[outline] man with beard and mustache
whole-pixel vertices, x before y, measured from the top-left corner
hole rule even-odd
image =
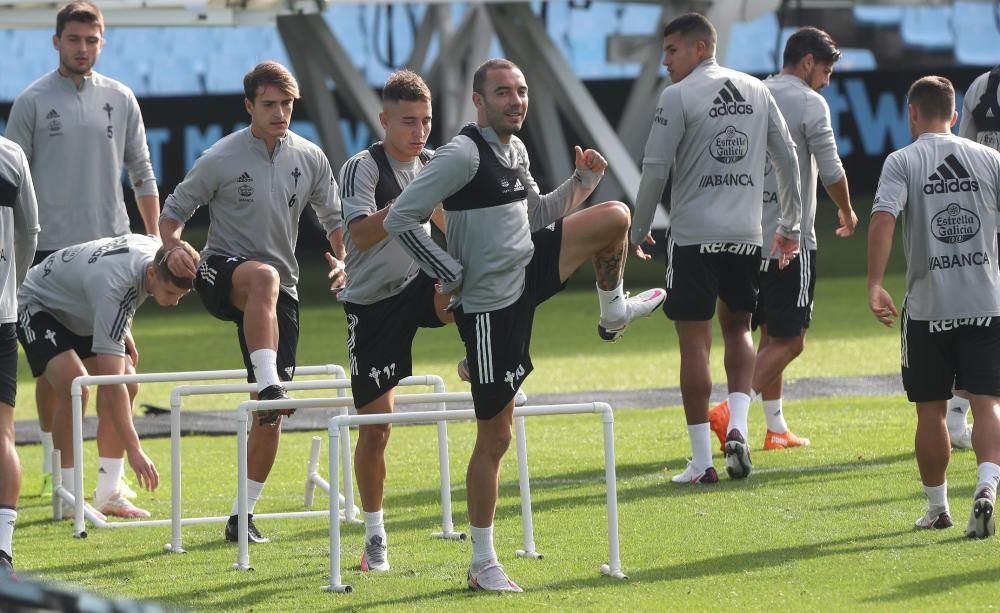
[[[596,150],[575,148],[575,171],[571,177],[549,194],[542,195],[530,173],[526,148],[515,135],[521,128],[528,108],[528,88],[522,71],[509,60],[495,59],[483,63],[474,74],[472,98],[477,110],[477,123],[467,125],[451,142],[436,150],[434,157],[395,200],[383,225],[429,276],[439,281],[441,292],[453,296],[450,306],[467,353],[458,370],[470,383],[477,420],[477,439],[467,471],[468,508],[474,554],[467,578],[470,589],[516,592],[523,590],[509,579],[497,559],[492,536],[501,460],[510,443],[515,394],[533,369],[529,350],[535,307],[561,290],[568,279],[587,259],[593,260],[600,303],[599,337],[611,343],[618,340],[631,320],[648,315],[663,303],[665,291],[653,288],[630,299],[623,291],[622,277],[631,215],[623,202],[606,202],[569,214],[595,190],[608,163]],[[421,225],[440,202],[444,205],[448,252],[436,246]]]
[[[40,230],[33,266],[63,247],[131,232],[120,179],[122,166],[126,166],[146,233],[158,236],[159,198],[140,110],[134,94],[127,86],[92,70],[104,45],[104,22],[100,10],[88,0],[76,0],[63,7],[57,15],[53,46],[59,53],[59,67],[29,85],[15,100],[7,124],[6,137],[20,145],[28,159],[37,195]],[[127,499],[136,495],[121,479],[124,447],[111,430],[98,432],[99,461],[108,487],[122,495],[110,498],[105,513],[130,517],[135,510]],[[43,494],[51,493],[52,422],[56,399],[51,386],[40,380],[35,392],[43,447]],[[138,386],[130,386],[133,397]]]

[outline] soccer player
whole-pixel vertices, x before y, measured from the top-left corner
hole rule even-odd
[[[33,265],[42,261],[54,250],[100,238],[125,235],[130,229],[120,178],[123,164],[127,169],[147,234],[158,235],[159,200],[140,110],[134,94],[127,86],[92,70],[104,45],[104,22],[100,10],[88,0],[74,0],[58,11],[52,44],[59,56],[58,68],[30,84],[15,100],[7,123],[6,136],[21,146],[30,163],[39,206],[39,220],[42,228]],[[35,390],[43,450],[43,494],[51,491],[52,417],[56,400],[49,385],[40,379]],[[123,490],[135,496],[124,483]]]
[[[749,322],[756,305],[763,238],[761,229],[765,158],[768,153],[776,171],[780,214],[769,253],[777,257],[776,266],[782,270],[797,254],[802,206],[795,146],[769,89],[754,77],[718,66],[715,57],[716,28],[701,14],[690,13],[674,18],[664,29],[665,63],[673,83],[662,91],[646,148],[630,239],[635,255],[646,258],[640,243],[651,240],[647,232],[668,177],[672,175],[670,226],[667,237],[666,315],[675,322],[681,353],[680,383],[693,456],[686,469],[671,480],[681,483],[714,483],[719,480],[712,463],[708,406],[712,380],[708,360],[712,340],[712,323],[717,301],[719,322],[724,342],[730,416],[725,447],[727,473],[734,478],[746,478],[752,469],[748,444],[747,422],[755,355]]]
[[[256,397],[262,400],[287,399],[282,382],[293,379],[298,336],[298,303],[296,287],[299,271],[294,252],[297,241],[299,218],[307,204],[313,207],[335,251],[340,241],[340,212],[336,184],[328,159],[320,148],[289,130],[294,101],[300,96],[297,81],[285,67],[270,60],[257,65],[244,76],[245,106],[251,125],[225,137],[204,152],[165,203],[159,223],[171,270],[177,275],[196,275],[194,287],[206,309],[216,318],[234,323],[249,382],[256,382]],[[257,412],[248,441],[248,494],[250,514],[260,496],[278,450],[281,417],[294,411]],[[184,250],[177,250],[185,224],[203,204],[209,207],[210,222],[207,240],[199,259]],[[238,541],[236,500],[224,533],[227,541]],[[248,532],[251,542],[267,542],[251,519]],[[342,266],[327,253],[327,258],[338,265],[330,274],[335,285],[341,282]]]
[[[15,444],[15,423],[14,412],[17,384],[17,341],[15,328],[17,319],[17,289],[26,275],[34,254],[39,228],[36,203],[29,164],[20,146],[0,136],[0,579],[13,573],[13,554],[12,541],[17,515],[16,508],[21,488],[21,467]]]
[[[118,375],[133,373],[139,355],[131,333],[132,316],[150,294],[160,306],[174,306],[191,289],[192,277],[184,278],[170,272],[165,263],[167,252],[155,236],[129,234],[82,243],[59,250],[30,270],[19,292],[18,335],[35,379],[45,379],[55,394],[54,441],[61,454],[63,484],[70,488],[75,474],[73,451],[71,401],[71,385],[74,378],[86,375]],[[148,517],[150,513],[132,504],[120,490],[125,454],[141,486],[153,492],[160,478],[153,462],[144,452],[132,420],[133,392],[123,384],[99,386],[97,394],[99,470],[93,505],[100,513],[122,517]],[[85,408],[88,396],[85,388],[83,399]],[[181,248],[196,253],[187,245]]]
[[[606,341],[618,340],[631,320],[648,315],[663,302],[664,290],[652,289],[630,299],[623,291],[622,276],[630,215],[625,204],[610,201],[570,214],[597,186],[608,163],[596,150],[575,148],[575,173],[554,191],[542,196],[530,172],[525,146],[515,135],[521,129],[528,107],[528,87],[521,69],[505,59],[489,59],[474,73],[472,98],[477,111],[477,123],[467,125],[453,140],[437,150],[431,161],[401,193],[385,218],[384,227],[416,261],[427,275],[439,281],[442,293],[452,295],[451,307],[466,350],[466,361],[477,419],[477,438],[467,472],[468,507],[474,556],[467,577],[470,589],[522,592],[498,563],[492,537],[501,459],[509,446],[515,394],[533,368],[528,350],[535,307],[561,290],[572,273],[588,259],[594,262],[601,312],[598,333]],[[440,202],[444,205],[448,252],[432,242],[422,224]]]
[[[751,385],[752,397],[761,396],[767,427],[763,449],[768,450],[810,445],[810,440],[791,432],[785,420],[782,404],[783,374],[785,369],[804,349],[806,335],[812,316],[816,278],[817,239],[814,225],[817,205],[817,178],[821,179],[827,192],[837,206],[840,225],[835,234],[841,237],[851,236],[857,224],[857,217],[851,205],[847,179],[837,151],[828,104],[818,92],[828,85],[833,66],[841,55],[836,45],[826,32],[807,26],[790,35],[784,50],[784,64],[780,74],[765,79],[796,146],[803,208],[801,222],[801,256],[780,270],[773,254],[763,254],[760,273],[760,292],[751,323],[761,331]],[[763,236],[772,236],[776,233],[780,214],[775,176],[769,164],[765,169]],[[709,412],[710,425],[724,448],[729,418],[728,402],[723,401]]]
[[[409,253],[386,233],[382,223],[394,201],[430,158],[431,152],[424,148],[432,126],[431,93],[420,76],[406,69],[392,74],[383,86],[380,119],[386,137],[350,159],[342,168],[340,179],[346,253],[346,286],[340,295],[347,317],[352,391],[359,414],[393,412],[394,388],[400,380],[412,374],[411,346],[418,328],[439,327],[455,319],[447,309],[448,297],[435,290],[435,280],[422,271]],[[366,535],[361,570],[386,571],[390,569],[382,507],[385,470],[384,453],[390,433],[390,425],[360,426],[354,464],[363,508]],[[436,209],[431,217],[440,217],[440,209]]]
[[[968,537],[984,538],[995,533],[993,514],[1000,473],[1000,270],[997,265],[997,216],[1000,211],[1000,152],[950,133],[956,119],[953,85],[943,77],[929,76],[915,81],[908,93],[908,119],[915,142],[889,155],[884,165],[872,211],[868,243],[868,301],[874,316],[885,325],[892,326],[899,312],[882,282],[891,251],[896,218],[903,213],[903,237],[907,266],[906,298],[900,325],[902,377],[909,401],[916,403],[917,423],[915,442],[917,463],[928,503],[927,512],[915,522],[918,528],[942,529],[952,526],[947,495],[947,469],[951,453],[946,422],[947,402],[955,388],[967,392],[976,424],[971,438],[979,466],[972,511],[966,531]]]
[[[976,78],[966,92],[959,127],[959,135],[1000,151],[1000,65]],[[963,391],[957,389],[949,404],[947,423],[953,449],[972,449],[972,427],[968,422],[970,402]]]

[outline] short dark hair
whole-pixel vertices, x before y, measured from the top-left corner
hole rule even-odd
[[[783,66],[787,67],[797,64],[807,55],[812,54],[815,62],[831,65],[840,59],[841,54],[835,42],[829,34],[824,31],[814,27],[803,27],[792,34],[787,41],[783,53]]]
[[[104,23],[103,16],[99,8],[91,2],[87,0],[74,0],[65,6],[57,13],[56,20],[56,36],[61,37],[67,23],[70,22],[78,22],[88,24],[96,24],[103,35],[104,30]]]
[[[421,76],[412,71],[404,69],[392,73],[386,81],[382,90],[382,102],[398,102],[402,101],[415,102],[431,102],[430,90]]]
[[[483,62],[476,70],[473,77],[473,91],[481,95],[485,95],[484,88],[485,82],[489,71],[495,69],[520,70],[518,66],[509,60],[501,58],[494,58]]]
[[[693,37],[697,40],[703,40],[708,45],[710,49],[714,49],[717,41],[717,34],[714,26],[703,14],[692,12],[677,17],[670,21],[665,27],[662,35],[666,37],[674,33],[678,33],[685,37]]]
[[[926,76],[919,79],[912,84],[907,95],[908,103],[917,107],[921,114],[931,119],[949,120],[953,117],[955,110],[955,93],[953,85],[947,78],[939,76]]]
[[[273,85],[281,91],[295,99],[299,98],[299,87],[296,79],[288,69],[276,61],[265,61],[258,64],[244,76],[244,95],[252,104],[259,88],[269,85]]]
[[[181,289],[191,290],[193,286],[193,278],[180,277],[176,275],[170,270],[167,262],[169,251],[161,246],[155,254],[153,263],[156,274],[160,279],[168,281],[173,285]]]

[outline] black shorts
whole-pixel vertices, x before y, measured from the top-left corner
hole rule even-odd
[[[31,266],[35,266],[41,262],[50,255],[54,253],[57,250],[47,250],[45,251],[36,251],[32,262]]]
[[[752,325],[754,329],[761,325],[766,326],[768,335],[775,337],[800,337],[810,325],[813,310],[816,278],[815,250],[803,250],[798,256],[791,260],[783,270],[779,270],[777,259],[763,259],[761,265],[759,294],[755,311],[752,318]]]
[[[211,255],[201,261],[197,275],[194,281],[194,287],[207,311],[220,320],[236,322],[238,339],[246,370],[248,383],[256,381],[245,338],[243,323],[243,312],[230,303],[230,295],[232,288],[232,275],[237,266],[249,260],[242,257],[231,257],[220,255]],[[277,365],[279,378],[283,381],[291,381],[294,376],[299,328],[299,314],[298,301],[279,289],[276,310],[279,338],[277,352]]]
[[[753,313],[756,307],[759,283],[760,255],[761,250],[759,246],[746,243],[714,242],[685,246],[676,245],[668,232],[667,247],[666,297],[663,308],[668,318],[677,321],[706,321],[714,317],[717,299],[721,299],[730,310]]]
[[[347,343],[349,354],[352,392],[356,407],[362,407],[375,400],[397,385],[399,380],[412,374],[412,344],[418,328],[436,328],[444,325],[436,313],[434,303],[436,282],[421,271],[400,293],[369,305],[364,305],[347,302],[343,304],[348,323],[348,336]]]
[[[974,394],[1000,396],[1000,317],[989,317],[935,321],[911,321],[904,310],[901,328],[901,355],[903,384],[910,402],[926,402],[951,399],[953,389],[962,389]]]
[[[17,328],[17,337],[24,349],[33,377],[37,378],[42,376],[49,361],[63,352],[72,350],[83,360],[96,356],[92,350],[93,336],[83,336],[73,333],[50,314],[44,311],[40,311],[30,314],[27,307],[22,307],[19,312],[19,318]]]
[[[559,278],[559,259],[562,235],[562,224],[560,220],[554,225],[533,233],[534,255],[525,270],[525,285],[523,293],[513,304],[499,310],[477,313],[467,313],[461,308],[456,309],[455,318],[459,333],[465,345],[471,379],[471,389],[477,419],[489,420],[501,412],[514,397],[524,380],[533,369],[529,352],[533,318],[536,306],[553,296],[566,286]]]
[[[0,324],[0,403],[15,406],[17,386],[17,365],[18,359],[16,325],[12,322],[10,323]]]

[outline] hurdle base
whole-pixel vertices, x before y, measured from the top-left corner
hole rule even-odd
[[[517,557],[533,559],[544,559],[544,554],[538,552],[534,550],[528,551],[521,549],[515,551],[516,558]]]
[[[329,585],[323,586],[323,590],[327,592],[342,593],[352,593],[353,589],[351,585],[345,584],[340,584],[336,585]]]
[[[179,554],[186,554],[187,551],[181,547],[174,547],[172,544],[168,543],[163,546],[165,551],[170,553]]]
[[[232,565],[233,569],[240,571],[252,572],[255,570],[254,567],[248,564],[242,564],[238,562]]]
[[[81,539],[85,539],[89,536],[86,530],[76,533],[74,531],[74,538]]]
[[[434,532],[431,534],[432,538],[446,540],[452,540],[463,541],[467,539],[467,535],[463,532],[447,531],[440,531],[438,532]]]
[[[613,578],[621,580],[628,580],[628,576],[624,574],[620,568],[612,570],[608,564],[602,564],[600,568],[601,574]]]

